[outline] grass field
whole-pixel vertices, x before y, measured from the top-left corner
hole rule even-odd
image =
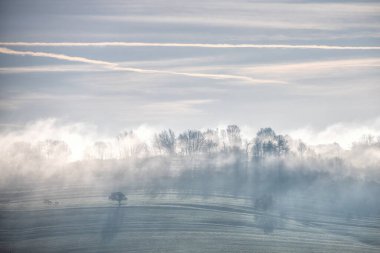
[[[35,188],[31,190],[11,190],[1,193],[0,212],[0,252],[380,252],[380,217],[366,216],[350,216],[330,213],[313,206],[313,201],[304,199],[297,202],[287,200],[298,196],[289,194],[287,198],[275,199],[273,208],[266,210],[255,208],[251,198],[226,195],[212,195],[182,194],[172,191],[151,195],[141,191],[128,192],[128,200],[121,207],[107,199],[109,193],[92,186],[72,186],[63,188]],[[59,203],[53,204],[43,203],[46,198]]]

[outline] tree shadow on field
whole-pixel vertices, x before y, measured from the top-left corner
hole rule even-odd
[[[274,215],[275,207],[274,209],[275,204],[274,197],[270,194],[264,194],[255,199],[254,205],[254,209],[261,213],[258,213],[254,215],[255,219],[255,223],[258,228],[262,229],[265,234],[269,234],[274,233],[275,229],[282,228],[284,225],[283,217],[278,217]]]
[[[120,231],[120,229],[122,226],[123,222],[126,212],[126,208],[124,207],[118,207],[114,208],[110,208],[107,213],[107,218],[105,223],[103,226],[101,234],[102,238],[102,241],[107,243],[108,242],[112,241],[115,237]]]

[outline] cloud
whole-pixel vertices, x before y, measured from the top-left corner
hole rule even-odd
[[[13,100],[14,99],[6,99],[2,98],[1,100],[0,98],[0,110],[14,110],[18,108],[19,107],[19,103],[18,102]]]
[[[355,123],[339,123],[333,124],[321,130],[317,130],[310,127],[301,128],[289,131],[290,136],[295,139],[301,139],[306,143],[310,145],[317,145],[337,143],[344,149],[351,149],[352,145],[356,142],[360,141],[364,135],[380,136],[380,118],[378,118],[367,122]]]
[[[271,29],[284,29],[289,30],[293,29],[321,31],[331,31],[334,33],[339,30],[357,28],[362,29],[377,29],[376,22],[367,22],[372,20],[371,17],[376,17],[379,11],[379,5],[371,3],[360,4],[346,3],[316,3],[313,1],[302,1],[293,3],[278,1],[274,3],[269,1],[242,1],[230,3],[225,1],[218,1],[217,7],[214,3],[206,2],[202,2],[202,8],[198,7],[192,3],[182,3],[179,5],[171,3],[169,9],[166,3],[159,2],[145,6],[145,11],[136,13],[132,11],[126,15],[91,15],[81,16],[80,19],[92,22],[112,22],[114,26],[123,23],[130,25],[157,26],[157,27],[168,26],[186,28],[186,26],[192,27],[196,26],[200,28],[224,28],[229,31],[232,29],[241,28],[270,30]],[[131,6],[123,6],[127,9]]]
[[[290,73],[299,75],[300,73],[309,72],[313,72],[328,71],[345,68],[370,67],[380,67],[380,58],[363,58],[361,59],[352,59],[338,60],[318,61],[306,62],[286,64],[275,64],[261,65],[245,68],[243,72],[266,73],[273,73],[288,74]]]
[[[14,55],[27,56],[42,57],[51,58],[68,61],[77,62],[87,63],[92,64],[106,66],[112,68],[116,68],[118,65],[114,63],[103,61],[90,59],[82,57],[70,56],[69,56],[62,54],[49,53],[43,52],[23,51],[18,51],[6,48],[0,48],[0,53],[3,54]]]
[[[30,142],[32,145],[36,145],[40,142],[51,139],[54,140],[61,140],[68,144],[71,151],[70,160],[76,160],[83,159],[83,157],[86,147],[93,144],[94,140],[99,140],[108,139],[107,137],[102,135],[97,132],[97,128],[95,126],[83,123],[63,124],[56,119],[50,118],[51,119],[46,119],[27,124],[18,130],[9,131],[5,130],[1,132],[0,138],[2,153],[15,143]]]
[[[309,49],[332,50],[380,50],[380,46],[345,46],[323,45],[302,45],[280,44],[229,44],[223,43],[219,44],[201,43],[165,43],[143,42],[0,42],[0,46],[22,46],[65,47],[182,47],[205,48],[247,48],[270,49]]]
[[[217,74],[195,73],[180,72],[163,70],[143,69],[140,68],[124,67],[116,63],[106,61],[98,60],[75,56],[70,56],[62,54],[48,53],[44,52],[24,51],[18,51],[6,48],[0,48],[0,54],[17,55],[24,56],[43,57],[52,58],[66,61],[86,63],[104,67],[105,68],[116,71],[123,71],[140,73],[151,74],[157,74],[178,75],[183,76],[203,78],[214,79],[234,79],[256,84],[261,83],[273,83],[282,84],[286,82],[276,80],[272,80],[256,79],[246,76],[223,74]]]
[[[309,94],[317,95],[319,94],[338,95],[347,94],[351,92],[356,92],[363,91],[368,92],[368,89],[376,89],[376,84],[378,79],[376,70],[380,67],[380,58],[355,58],[353,59],[339,59],[329,60],[303,61],[291,63],[282,63],[260,64],[249,66],[240,66],[238,74],[244,75],[249,74],[265,79],[265,78],[276,79],[280,78],[289,83],[294,85],[298,85],[298,92],[309,92]],[[362,85],[357,85],[359,81]]]
[[[61,95],[38,92],[30,92],[28,93],[24,92],[24,93],[12,95],[8,95],[0,100],[0,110],[14,110],[19,109],[23,106],[33,103],[44,101],[52,101],[50,102],[64,101],[83,100],[100,99],[103,97],[93,95],[83,94],[85,95],[77,94],[69,94]]]
[[[101,133],[96,125],[80,122],[74,122],[68,123],[55,118],[47,118],[25,124],[16,127],[11,125],[2,125],[3,128],[0,133],[0,141],[1,145],[0,150],[0,154],[6,154],[7,150],[11,149],[14,144],[21,143],[28,143],[35,147],[47,140],[56,140],[65,142],[68,146],[70,151],[69,161],[85,160],[88,152],[96,142],[106,142],[110,149],[110,156],[117,157],[115,149],[116,134],[112,135]],[[133,131],[135,141],[143,142],[150,145],[154,135],[160,129],[143,124],[134,128]],[[124,129],[120,132],[129,132],[133,129]]]
[[[94,65],[84,65],[80,66],[76,65],[75,66],[71,65],[61,65],[55,66],[57,65],[51,66],[44,66],[22,67],[1,67],[0,69],[0,73],[3,74],[10,74],[29,73],[50,72],[96,72],[105,71],[104,69],[100,69],[95,67],[92,66]]]
[[[248,14],[241,12],[236,13],[239,17],[229,13],[224,16],[216,14],[211,18],[205,15],[207,14],[190,16],[190,14],[185,14],[180,16],[166,15],[168,16],[161,15],[125,16],[100,16],[86,17],[97,21],[118,23],[123,22],[143,24],[159,25],[174,25],[208,27],[239,28],[253,28],[278,29],[313,30],[336,31],[340,29],[350,29],[355,28],[370,29],[377,28],[375,23],[366,23],[362,21],[357,23],[349,22],[344,22],[341,18],[352,18],[352,16],[344,15],[340,18],[336,16],[332,22],[327,22],[319,15],[313,17],[314,21],[310,18],[308,19],[305,13],[301,14],[301,9],[298,14],[296,19],[293,12],[293,19],[281,12],[282,15],[275,18],[268,17],[268,13],[272,13],[267,9],[263,9],[262,13],[258,12],[254,13],[257,15]],[[263,15],[263,13],[267,13],[267,16]],[[336,12],[331,15],[336,15]],[[309,11],[309,18],[311,14]],[[273,13],[275,16],[276,12]]]
[[[150,103],[142,106],[142,109],[148,113],[149,113],[156,116],[159,115],[173,115],[187,113],[185,114],[192,113],[201,113],[201,111],[193,107],[196,106],[207,104],[214,102],[214,100],[208,99],[195,99],[193,100],[184,100],[165,102]]]

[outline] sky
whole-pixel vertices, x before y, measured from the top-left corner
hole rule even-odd
[[[380,1],[249,1],[235,0],[152,1],[142,0],[110,1],[0,0],[0,129],[15,128],[41,120],[56,119],[67,124],[79,122],[95,126],[102,132],[116,133],[122,129],[132,129],[142,125],[168,127],[176,129],[215,127],[232,123],[253,128],[270,126],[279,131],[289,131],[309,139],[316,135],[313,131],[332,131],[327,139],[351,127],[380,133]]]

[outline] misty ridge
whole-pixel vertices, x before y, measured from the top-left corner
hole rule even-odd
[[[248,199],[253,207],[264,210],[275,210],[284,214],[287,206],[309,208],[326,212],[331,212],[347,217],[380,215],[380,176],[379,172],[380,160],[380,137],[365,135],[348,150],[343,149],[336,143],[328,145],[308,146],[301,140],[296,140],[287,135],[277,133],[271,128],[261,128],[253,138],[245,138],[238,125],[230,125],[222,129],[188,130],[176,133],[170,129],[142,134],[131,131],[123,131],[113,138],[105,138],[97,140],[95,135],[87,135],[94,130],[76,126],[64,131],[80,133],[67,136],[55,130],[51,133],[63,138],[43,139],[44,133],[41,129],[50,132],[49,128],[38,127],[22,132],[7,132],[2,135],[1,156],[1,177],[0,186],[3,190],[22,189],[26,190],[44,187],[56,189],[78,185],[101,189],[104,193],[121,190],[125,192],[141,192],[155,198],[162,194],[173,193],[181,197],[198,195],[206,198],[219,195]],[[151,136],[144,139],[140,136]]]

